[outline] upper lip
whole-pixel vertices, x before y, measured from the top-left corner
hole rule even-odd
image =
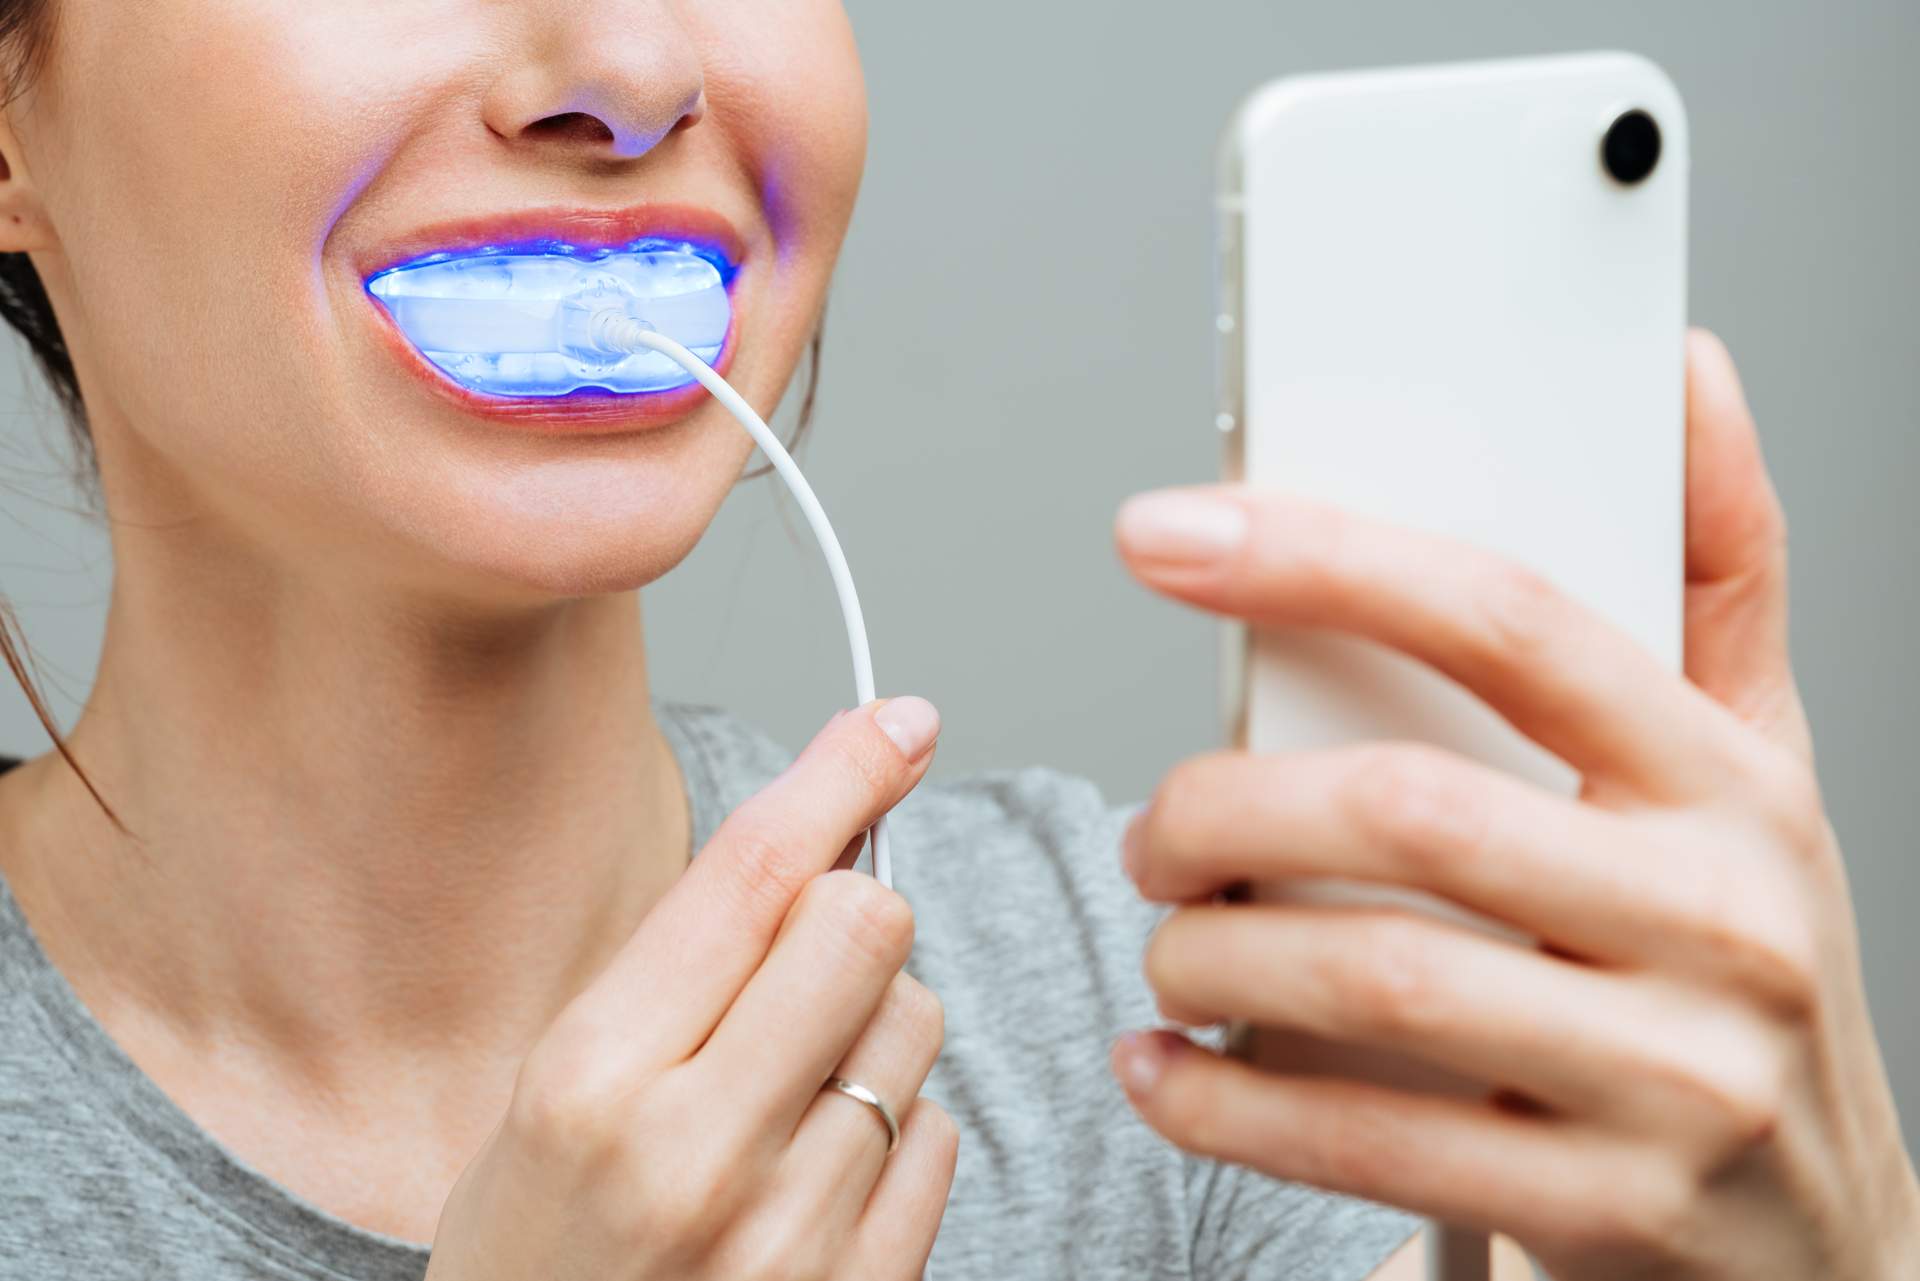
[[[616,208],[548,206],[453,217],[427,224],[376,244],[356,255],[355,267],[363,280],[390,268],[435,253],[503,248],[552,239],[580,249],[615,249],[642,239],[680,240],[716,253],[725,260],[727,274],[739,266],[745,251],[740,233],[723,215],[702,206],[650,203]]]

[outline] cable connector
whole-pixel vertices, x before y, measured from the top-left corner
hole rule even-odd
[[[659,333],[655,327],[619,308],[603,307],[592,314],[587,327],[587,338],[593,346],[610,354],[633,354],[652,349],[641,335]]]

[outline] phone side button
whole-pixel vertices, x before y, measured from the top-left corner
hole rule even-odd
[[[1235,201],[1233,207],[1223,203],[1215,211],[1215,303],[1213,320],[1215,353],[1215,426],[1233,450],[1242,417],[1242,395],[1243,329],[1241,293],[1243,215]]]

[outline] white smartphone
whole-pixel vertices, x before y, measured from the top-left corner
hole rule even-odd
[[[1679,93],[1657,66],[1633,54],[1609,52],[1288,77],[1263,86],[1243,103],[1223,135],[1218,164],[1218,407],[1225,478],[1332,502],[1366,515],[1462,539],[1527,565],[1623,628],[1672,669],[1681,666],[1684,575],[1684,359],[1688,129]],[[1258,753],[1395,737],[1430,741],[1568,793],[1579,786],[1574,769],[1519,734],[1459,686],[1400,654],[1356,638],[1303,630],[1226,625],[1222,698],[1227,741]],[[1485,1089],[1423,1065],[1264,1030],[1233,1029],[1231,1048],[1266,1063],[1440,1090]],[[1385,901],[1499,930],[1494,923],[1417,892],[1322,881],[1251,890],[1255,897]]]

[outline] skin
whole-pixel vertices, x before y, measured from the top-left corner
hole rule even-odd
[[[765,412],[780,399],[815,322],[861,178],[866,122],[859,67],[843,13],[827,0],[575,0],[562,4],[61,0],[59,34],[45,68],[0,121],[0,249],[32,253],[68,338],[90,414],[117,567],[101,666],[69,745],[145,844],[132,845],[51,752],[0,777],[0,862],[41,942],[96,1017],[163,1090],[252,1166],[352,1223],[433,1245],[439,1281],[501,1277],[916,1276],[945,1202],[957,1142],[951,1121],[916,1094],[941,1040],[939,1001],[903,974],[912,914],[892,891],[840,869],[866,826],[925,775],[938,718],[921,699],[893,699],[836,717],[783,778],[730,817],[690,870],[683,781],[652,717],[637,590],[677,565],[705,529],[751,451],[747,437],[710,402],[644,430],[570,439],[483,424],[400,368],[363,296],[354,257],[427,222],[536,205],[701,204],[731,219],[743,241],[734,383]],[[1316,1124],[1367,1124],[1364,1106],[1308,1116],[1220,1077],[1203,1094],[1256,1108],[1268,1163]],[[902,1148],[884,1159],[870,1111],[817,1088],[834,1069],[879,1087],[904,1117]],[[1197,604],[1283,600],[1282,584],[1236,572],[1185,582]],[[1176,1099],[1190,1060],[1142,1108],[1178,1140],[1204,1147],[1151,1102]],[[1839,1129],[1813,1126],[1806,1161],[1837,1154]],[[1248,775],[1220,792],[1250,805],[1272,779]],[[1615,1188],[1585,1206],[1599,1223],[1625,1216]],[[1837,950],[1821,972],[1844,989],[1848,959]],[[1841,1048],[1872,1052],[1862,1015]]]

